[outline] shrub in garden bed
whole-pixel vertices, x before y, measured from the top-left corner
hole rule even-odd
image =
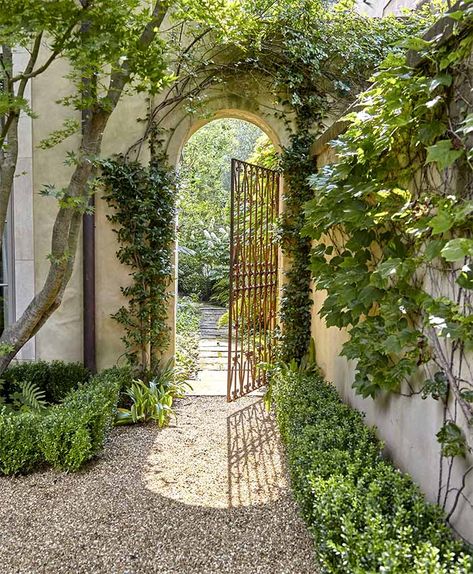
[[[286,447],[294,492],[316,544],[316,553],[322,573],[353,574],[383,572],[394,574],[465,574],[473,572],[473,559],[462,544],[454,539],[439,507],[426,502],[420,490],[407,475],[403,474],[382,457],[382,445],[372,430],[363,424],[363,415],[342,402],[335,388],[313,374],[307,375],[282,368],[275,376],[272,390],[276,408],[277,421]]]
[[[113,368],[105,371],[92,378],[89,383],[69,392],[61,403],[50,406],[38,412],[15,412],[0,410],[0,472],[4,474],[13,474],[30,471],[40,463],[46,462],[58,469],[75,471],[100,451],[107,433],[114,421],[120,391],[131,379],[130,369]]]
[[[91,374],[89,370],[79,363],[68,363],[60,361],[44,362],[46,361],[38,361],[15,364],[9,367],[2,377],[3,383],[2,395],[7,396],[16,390],[20,382],[30,382],[45,393],[45,400],[50,403],[60,402],[66,395],[74,389],[90,380]]]

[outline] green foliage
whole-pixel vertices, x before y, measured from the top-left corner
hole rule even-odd
[[[229,241],[230,206],[230,167],[232,158],[246,160],[253,151],[261,133],[259,128],[245,121],[230,119],[213,121],[196,132],[185,145],[179,172],[179,251],[178,282],[179,292],[185,295],[197,295],[202,301],[211,301],[224,305],[228,303],[230,246]]]
[[[134,380],[131,385],[125,392],[127,396],[131,399],[131,404],[130,408],[119,407],[116,415],[115,424],[120,425],[153,421],[160,427],[166,426],[169,422],[170,416],[175,413],[172,408],[173,402],[175,398],[182,398],[185,394],[186,388],[190,387],[186,382],[175,382],[173,370],[168,367],[163,370],[160,374],[146,383],[141,380]]]
[[[230,246],[228,227],[222,227],[209,231],[199,224],[187,239],[187,243],[191,248],[182,247],[179,251],[179,291],[184,294],[190,294],[196,296],[201,300],[224,304],[228,302]]]
[[[342,349],[346,357],[357,361],[355,388],[360,395],[375,397],[380,390],[397,391],[423,364],[432,367],[432,360],[445,375],[455,399],[461,402],[461,375],[455,371],[457,364],[468,361],[465,351],[473,346],[471,287],[473,209],[470,190],[473,173],[470,159],[471,147],[465,134],[473,101],[461,93],[463,80],[471,73],[468,62],[473,40],[472,34],[453,38],[449,44],[419,42],[426,63],[413,70],[404,56],[390,56],[375,76],[373,86],[360,97],[358,111],[349,115],[349,129],[334,143],[339,159],[311,178],[315,197],[306,204],[306,235],[317,242],[312,252],[311,267],[316,289],[328,291],[321,312],[328,326],[349,327],[350,339]],[[464,402],[465,414],[473,412]]]
[[[5,396],[20,391],[21,384],[28,383],[33,385],[44,393],[44,400],[49,403],[54,403],[59,402],[71,391],[75,389],[80,385],[86,383],[90,378],[90,371],[79,363],[68,363],[60,361],[44,362],[46,361],[39,361],[37,362],[28,362],[18,363],[11,366],[5,372],[2,377],[4,382],[2,393]]]
[[[199,304],[190,298],[184,297],[179,297],[177,305],[176,336],[175,365],[174,373],[177,382],[185,382],[191,379],[195,378],[198,368],[199,348],[200,331],[199,330],[201,314]]]
[[[26,411],[39,413],[46,407],[45,394],[44,390],[39,389],[35,384],[29,381],[22,381],[18,383],[19,391],[14,392],[10,397],[12,401],[12,408],[24,412]]]
[[[268,136],[264,134],[257,139],[251,156],[246,160],[250,163],[276,171],[279,169],[279,157],[271,141]]]
[[[273,388],[277,419],[286,448],[294,492],[315,541],[316,555],[322,572],[346,574],[366,572],[389,572],[393,574],[424,573],[466,574],[473,569],[473,559],[452,536],[439,507],[426,503],[420,491],[408,476],[401,473],[382,457],[382,445],[377,439],[373,430],[363,425],[363,415],[342,403],[334,387],[321,380],[318,376],[301,374],[291,369],[283,369],[276,373]]]
[[[112,371],[110,375],[106,372],[93,379],[90,384],[69,394],[62,404],[51,407],[41,421],[40,440],[40,448],[45,460],[55,468],[63,470],[76,471],[101,449],[107,433],[112,426],[115,414],[121,382],[116,380]]]
[[[38,429],[40,418],[38,414],[27,412],[23,412],[19,414],[8,412],[4,409],[0,408],[0,474],[9,475],[30,472],[41,459],[41,454],[38,447]]]
[[[115,368],[104,371],[97,375],[89,382],[70,392],[61,403],[42,409],[38,412],[20,411],[0,411],[0,472],[4,474],[13,474],[29,472],[42,462],[46,462],[58,469],[70,471],[78,470],[83,464],[98,453],[102,447],[107,433],[113,424],[120,390],[130,384],[131,372],[129,368]]]
[[[155,154],[148,168],[136,162],[127,162],[122,158],[102,160],[102,178],[105,188],[105,199],[114,212],[107,217],[114,225],[120,247],[117,253],[118,260],[130,268],[133,283],[121,289],[129,304],[120,308],[113,317],[124,327],[125,334],[122,339],[126,347],[126,356],[131,364],[139,366],[142,371],[157,369],[160,356],[169,345],[169,328],[167,324],[167,304],[172,271],[171,256],[174,236],[175,200],[176,189],[174,176],[161,154]]]
[[[280,309],[280,315],[283,325],[281,359],[286,362],[291,360],[300,361],[307,351],[310,340],[311,324],[311,308],[310,285],[311,275],[308,265],[310,249],[310,241],[301,234],[304,223],[303,205],[311,196],[311,191],[307,180],[313,169],[310,151],[313,140],[308,127],[311,121],[307,118],[302,124],[298,133],[291,138],[291,147],[284,150],[281,160],[285,184],[285,208],[281,218],[279,231],[281,248],[290,261],[290,266],[286,273],[286,281],[283,285]]]
[[[448,421],[440,430],[436,435],[442,447],[442,454],[447,457],[461,456],[465,457],[467,453],[467,446],[464,434],[462,430],[458,425],[451,421]]]

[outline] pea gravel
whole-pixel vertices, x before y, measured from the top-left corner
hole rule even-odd
[[[179,402],[177,420],[161,432],[152,425],[114,429],[102,455],[83,470],[72,475],[49,470],[22,477],[0,479],[0,573],[5,574],[83,574],[218,574],[314,574],[314,559],[311,539],[300,518],[291,494],[273,418],[265,412],[260,398],[248,397],[230,405],[221,397],[191,397]]]

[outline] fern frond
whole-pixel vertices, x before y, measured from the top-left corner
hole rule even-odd
[[[14,403],[22,410],[26,410],[36,412],[41,412],[47,405],[45,398],[45,392],[36,385],[30,381],[24,381],[18,383],[20,390],[14,394]]]

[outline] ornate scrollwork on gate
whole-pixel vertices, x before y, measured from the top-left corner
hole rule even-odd
[[[278,215],[279,195],[279,174],[275,171],[238,160],[232,159],[230,294],[229,315],[229,349],[227,399],[232,401],[261,387],[266,383],[266,371],[259,365],[272,362],[274,351],[274,335],[277,318],[276,313],[278,266],[278,248],[274,240],[274,230]]]

